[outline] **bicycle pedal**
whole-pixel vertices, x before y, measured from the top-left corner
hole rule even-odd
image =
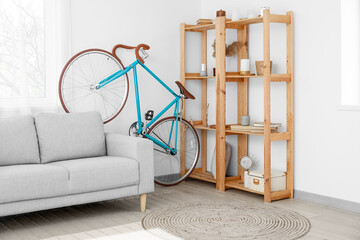
[[[146,114],[145,112],[145,118],[147,121],[152,120],[154,115],[154,111],[152,110],[148,110]]]

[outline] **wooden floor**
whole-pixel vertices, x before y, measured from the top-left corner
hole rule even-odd
[[[138,198],[129,198],[117,201],[98,203],[20,215],[11,217],[0,218],[0,240],[21,239],[25,240],[42,239],[63,239],[69,240],[92,239],[100,239],[104,240],[113,239],[159,239],[148,232],[144,231],[141,225],[141,219],[147,214],[140,211],[139,200]],[[287,199],[271,203],[276,206],[295,211],[309,218],[312,225],[311,231],[303,239],[354,239],[360,240],[360,214],[356,214],[296,200]],[[186,202],[200,200],[225,200],[231,202],[235,202],[239,200],[246,200],[263,203],[262,196],[236,190],[229,190],[224,193],[216,191],[214,184],[202,182],[195,180],[189,180],[179,185],[166,188],[157,186],[155,193],[148,195],[147,213],[154,209]],[[159,230],[155,230],[166,239],[177,239],[177,238]]]

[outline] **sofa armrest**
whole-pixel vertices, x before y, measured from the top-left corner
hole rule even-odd
[[[148,193],[154,191],[154,163],[153,142],[149,140],[141,138],[132,137],[113,133],[106,133],[106,138],[107,156],[116,156],[127,157],[138,161],[139,165],[139,194]]]

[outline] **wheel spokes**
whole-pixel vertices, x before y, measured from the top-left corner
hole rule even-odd
[[[128,83],[127,76],[124,75],[99,89],[96,88],[97,83],[109,76],[123,69],[122,65],[110,54],[102,50],[87,50],[74,56],[69,62],[63,72],[60,82],[60,95],[62,103],[65,109],[70,112],[79,112],[96,110],[100,112],[104,122],[106,122],[112,119],[120,112],[126,101],[128,92]]]
[[[199,153],[199,144],[197,136],[194,129],[185,122],[179,121],[178,129],[176,129],[176,123],[175,118],[168,118],[170,119],[160,120],[157,125],[157,122],[149,134],[156,139],[164,143],[169,142],[169,146],[175,146],[176,131],[183,127],[187,128],[185,135],[185,146],[181,146],[180,139],[180,131],[178,131],[177,142],[177,153],[172,153],[155,144],[154,143],[155,157],[154,161],[155,169],[155,180],[159,183],[166,185],[176,184],[186,178],[191,172],[187,172],[183,177],[180,173],[181,171],[181,161],[185,161],[186,170],[192,171],[196,165]],[[180,157],[181,147],[185,147],[184,152],[185,159],[181,160]],[[171,140],[169,138],[171,133]]]

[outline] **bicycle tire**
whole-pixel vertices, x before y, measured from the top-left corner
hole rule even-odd
[[[171,172],[167,175],[174,174],[180,174],[180,177],[172,181],[165,181],[163,180],[166,173],[161,175],[157,176],[157,172],[159,172],[159,165],[163,168],[167,162],[161,161],[157,157],[158,152],[162,157],[166,155],[170,157],[178,156],[179,157],[181,149],[178,148],[178,152],[175,156],[169,153],[163,153],[159,152],[157,148],[162,148],[158,146],[158,145],[154,143],[154,179],[157,184],[164,186],[170,186],[178,184],[185,180],[192,172],[195,168],[198,162],[199,157],[200,153],[200,144],[198,135],[195,129],[187,120],[179,118],[178,124],[180,124],[179,129],[180,129],[181,124],[185,124],[188,128],[187,133],[190,129],[193,135],[193,139],[191,139],[191,135],[188,140],[186,133],[185,134],[185,139],[187,144],[190,140],[190,144],[196,145],[196,151],[194,157],[190,156],[189,158],[193,158],[191,161],[190,168],[186,169],[189,170],[182,176],[179,172],[173,173]],[[149,130],[148,133],[151,136],[161,140],[155,132],[158,128],[160,133],[160,126],[166,124],[164,123],[170,122],[175,124],[176,120],[176,117],[166,117],[156,122]],[[187,156],[185,151],[185,164],[187,164],[187,160],[188,154]],[[179,146],[181,141],[178,141],[177,146]],[[180,164],[180,160],[177,158],[178,164]],[[172,165],[170,158],[170,165]],[[178,140],[181,138],[178,136]],[[161,170],[164,172],[165,170]],[[179,170],[180,172],[180,165]]]
[[[100,81],[104,78],[119,70],[124,69],[124,67],[120,59],[115,55],[107,51],[100,49],[87,49],[76,54],[68,61],[64,67],[60,76],[58,88],[59,96],[61,104],[65,112],[79,112],[96,110],[101,113],[104,124],[108,123],[117,117],[124,107],[127,101],[129,90],[129,84],[128,75],[126,74],[121,77],[121,82],[124,82],[124,87],[117,87],[124,92],[122,94],[116,90],[111,92],[109,88],[110,84],[114,85],[120,82],[116,83],[119,79],[114,80],[113,82],[96,91],[98,94],[93,95],[94,104],[99,106],[89,106],[89,100],[83,100],[84,108],[78,107],[69,107],[69,99],[65,95],[66,90],[72,91],[76,88],[80,91],[87,92],[87,90],[93,91],[94,85],[98,81]],[[91,78],[91,74],[86,74],[86,71],[81,70],[84,66],[79,65],[80,71],[75,74],[75,63],[79,63],[79,60],[85,59],[85,56],[89,56],[90,60],[89,59],[90,68],[92,72],[92,80]],[[105,90],[106,90],[110,96],[110,91],[115,98],[115,95],[122,97],[121,103],[114,105],[104,98]],[[102,65],[98,64],[92,64],[90,54],[93,56],[98,56],[102,58]],[[82,83],[85,79],[85,84],[79,86],[71,85],[68,74],[72,73],[71,82]],[[111,106],[114,110],[108,115],[106,105]],[[86,93],[83,97],[89,98],[90,94]],[[95,76],[94,71],[98,74],[101,73],[100,77]],[[100,99],[98,105],[96,99]],[[75,101],[79,102],[79,100],[71,99]],[[110,73],[105,74],[106,70]],[[65,88],[69,83],[69,87]],[[100,91],[103,91],[101,96]],[[101,101],[102,98],[102,104],[100,107]],[[74,79],[76,74],[76,80]]]

